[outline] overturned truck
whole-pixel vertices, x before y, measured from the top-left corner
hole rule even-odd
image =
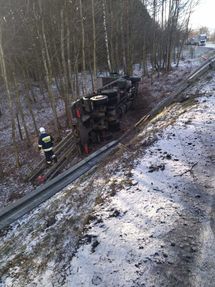
[[[138,93],[138,85],[141,79],[137,77],[127,77],[129,76],[122,77],[115,74],[108,77],[102,77],[102,87],[95,93],[83,97],[72,104],[72,118],[74,133],[77,139],[81,152],[89,153],[89,147],[94,144],[99,143],[104,140],[113,135],[113,133],[120,130],[120,121],[123,116],[129,109]]]

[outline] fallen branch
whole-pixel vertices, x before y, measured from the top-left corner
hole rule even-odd
[[[193,168],[199,163],[197,162],[193,164],[190,169],[187,170],[181,174],[177,175],[175,175],[175,177],[178,176],[182,176],[187,173],[190,172],[191,173]]]

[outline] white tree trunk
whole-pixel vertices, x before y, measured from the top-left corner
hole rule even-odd
[[[106,15],[106,5],[105,0],[102,0],[103,14],[103,22],[105,41],[106,48],[107,58],[108,68],[110,72],[112,70],[110,58],[109,42],[107,30]]]

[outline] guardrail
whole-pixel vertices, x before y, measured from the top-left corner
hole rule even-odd
[[[119,141],[112,141],[95,152],[68,170],[54,178],[38,188],[34,191],[28,194],[14,203],[7,207],[1,210],[0,215],[0,230],[4,228],[12,223],[39,205],[70,184],[75,180],[87,172],[97,164],[105,157],[115,148]]]
[[[187,79],[188,84],[189,83],[191,83],[196,80],[197,80],[197,78],[202,76],[205,73],[211,68],[215,68],[215,57],[213,57],[209,59],[199,67],[198,68],[198,69],[191,74]]]

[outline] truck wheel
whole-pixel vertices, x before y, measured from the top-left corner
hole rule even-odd
[[[91,97],[91,101],[92,101],[94,106],[96,107],[106,104],[108,100],[108,97],[105,95],[99,95]]]
[[[110,89],[102,91],[102,94],[107,96],[108,98],[108,106],[116,105],[118,101],[118,93],[116,89]]]
[[[105,116],[105,112],[95,111],[97,112],[94,112],[93,116],[94,114],[94,119],[98,119],[106,117]]]
[[[116,107],[109,109],[108,110],[107,115],[110,116],[116,116],[117,112],[115,108]]]

